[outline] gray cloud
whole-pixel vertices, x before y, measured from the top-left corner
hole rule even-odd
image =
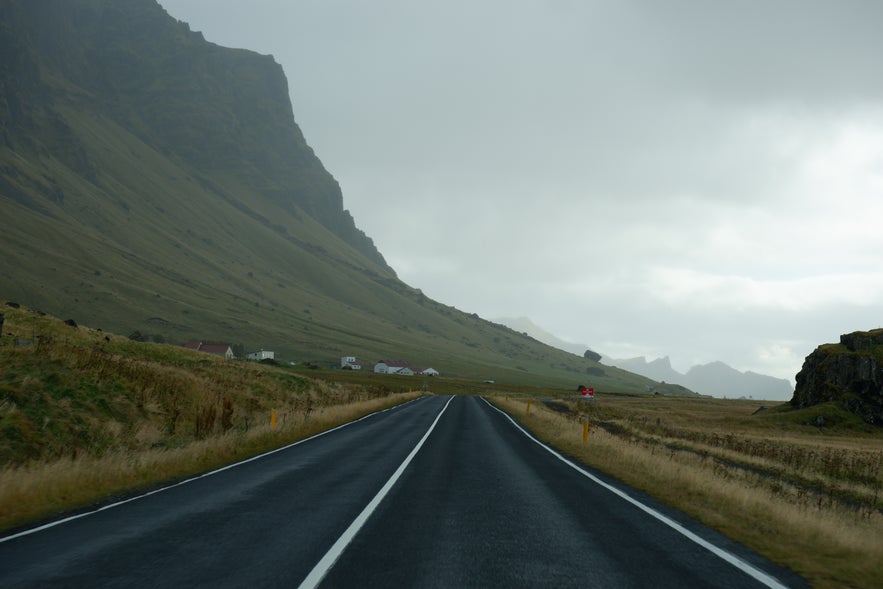
[[[169,12],[216,42],[273,54],[288,74],[295,115],[312,147],[343,186],[345,204],[405,281],[444,302],[486,317],[527,316],[556,335],[589,344],[607,355],[670,355],[676,367],[715,360],[792,380],[806,353],[846,331],[878,327],[883,307],[883,279],[877,258],[883,243],[876,219],[883,218],[883,87],[877,60],[883,53],[883,4],[873,1],[710,2],[700,1],[480,2],[413,3],[404,1],[238,2],[231,0],[160,0]]]

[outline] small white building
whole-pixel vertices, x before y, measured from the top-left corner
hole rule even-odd
[[[341,358],[340,365],[341,369],[357,370],[361,370],[362,367],[355,356],[343,356]]]
[[[252,361],[271,360],[275,360],[275,354],[273,351],[263,350],[263,349],[257,352],[247,353],[247,359]]]
[[[410,376],[417,374],[425,376],[438,376],[439,372],[432,368],[424,368],[416,367],[406,360],[380,360],[374,365],[374,373],[395,374]]]
[[[390,374],[413,375],[414,372],[409,363],[403,360],[380,360],[374,365],[374,373]]]

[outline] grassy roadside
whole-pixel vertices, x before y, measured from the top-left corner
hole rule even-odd
[[[317,380],[280,366],[228,361],[176,346],[138,342],[60,320],[22,308],[6,306],[0,346],[0,529],[9,529],[197,473],[204,472],[314,434],[379,409],[407,401],[421,394],[380,382],[365,386]]]
[[[98,456],[82,456],[9,467],[0,470],[0,530],[9,529],[122,496],[130,496],[167,483],[212,470],[311,436],[376,411],[417,398],[419,393],[394,393],[384,397],[323,408],[310,415],[301,415],[275,427],[265,424],[246,431],[236,431],[193,442],[180,448],[152,449],[135,452],[117,450]]]
[[[174,346],[140,343],[21,309],[7,307],[0,345],[0,529],[8,529],[209,470],[303,438],[368,413],[419,396],[406,387],[422,388],[423,380],[230,362]],[[526,415],[524,400],[493,399],[551,444],[586,463],[650,493],[811,580],[816,587],[883,587],[883,473],[883,434],[829,408],[812,409],[824,413],[825,429],[806,425],[818,416],[770,408],[755,415],[759,402],[605,394],[592,404],[564,398],[543,404],[536,396],[560,395],[525,385],[505,389],[511,399],[534,398],[531,413]],[[433,378],[431,389],[436,394],[487,394],[488,383]],[[582,421],[588,419],[592,425],[588,443],[582,444]],[[279,419],[275,428],[269,424],[273,411]]]
[[[606,397],[591,403],[568,400],[543,403],[533,399],[528,414],[526,398],[496,396],[488,399],[514,416],[541,439],[569,455],[654,496],[807,578],[816,587],[878,587],[883,585],[883,518],[880,492],[883,457],[883,437],[879,433],[849,432],[845,434],[822,433],[793,423],[787,415],[773,409],[752,417],[759,403],[700,399]],[[583,441],[583,424],[586,419],[591,424],[587,443]]]

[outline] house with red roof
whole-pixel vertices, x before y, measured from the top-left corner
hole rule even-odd
[[[223,357],[226,359],[231,360],[235,358],[231,345],[227,344],[209,343],[204,343],[198,340],[190,340],[184,344],[184,347],[193,350],[211,354]]]
[[[409,363],[404,360],[379,360],[374,367],[374,373],[389,374],[413,375],[414,371]]]

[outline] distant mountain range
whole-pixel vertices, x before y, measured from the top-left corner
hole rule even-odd
[[[642,357],[626,359],[613,359],[601,353],[601,364],[617,367],[649,378],[656,381],[680,385],[698,393],[720,397],[726,396],[731,398],[748,397],[759,399],[780,400],[789,400],[793,393],[793,388],[788,380],[748,371],[742,372],[719,361],[693,366],[684,374],[673,369],[668,356],[649,361]],[[519,318],[499,318],[494,320],[520,332],[525,333],[549,345],[581,356],[590,349],[587,345],[568,342],[559,338],[537,326],[527,317]]]
[[[679,384],[699,393],[721,397],[737,398],[741,397],[774,400],[788,400],[792,397],[793,389],[789,381],[749,371],[742,372],[719,361],[693,366],[684,375],[672,368],[668,357],[659,358],[648,362],[643,356],[629,359],[614,359],[602,356],[602,363],[609,366],[615,366],[663,382]]]

